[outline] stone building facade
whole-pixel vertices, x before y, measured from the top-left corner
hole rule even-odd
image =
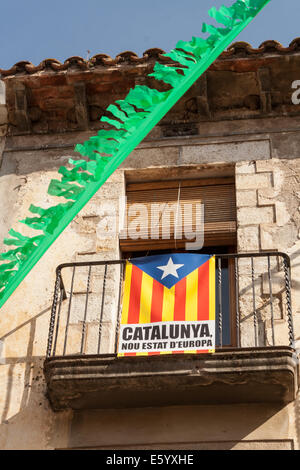
[[[293,84],[300,79],[300,39],[285,48],[275,41],[266,41],[257,50],[245,43],[235,43],[218,59],[109,179],[55,242],[1,309],[0,334],[0,410],[1,416],[0,449],[68,449],[73,448],[126,449],[300,449],[300,412],[298,394],[298,353],[300,342],[299,252],[300,248],[300,105],[293,98]],[[250,256],[237,259],[234,273],[236,310],[230,305],[229,314],[239,340],[218,348],[214,356],[199,359],[188,355],[184,358],[115,358],[115,340],[119,309],[120,265],[111,266],[107,272],[100,349],[96,347],[99,330],[99,308],[103,294],[103,266],[95,266],[86,288],[87,268],[78,268],[73,291],[72,316],[68,324],[69,342],[63,356],[64,338],[69,306],[68,299],[62,301],[56,355],[45,360],[56,267],[63,263],[70,263],[118,260],[156,249],[147,242],[128,248],[120,238],[119,230],[105,234],[106,227],[119,222],[122,203],[130,185],[193,180],[220,181],[227,178],[234,187],[235,218],[231,231],[211,240],[202,251],[219,249]],[[63,63],[49,59],[36,66],[22,61],[10,69],[1,71],[0,108],[0,241],[11,227],[30,235],[30,229],[17,223],[27,216],[29,205],[52,206],[54,198],[45,193],[48,184],[70,157],[76,157],[74,145],[86,140],[100,129],[99,119],[109,104],[124,97],[135,84],[153,84],[147,76],[156,60],[165,60],[160,49],[150,49],[140,58],[129,51],[113,59],[101,53],[88,61],[74,56]],[[279,253],[286,253],[291,259],[291,300],[294,337],[291,342],[289,303],[286,292],[287,273]],[[81,345],[83,319],[87,289],[90,296],[84,341]],[[64,281],[68,298],[71,290],[72,271],[66,268]],[[267,254],[254,259],[251,267],[251,253]],[[171,243],[165,250],[175,248]]]

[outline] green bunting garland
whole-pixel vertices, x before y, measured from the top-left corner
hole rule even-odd
[[[124,99],[118,101],[107,108],[107,114],[99,120],[111,126],[111,129],[100,131],[84,143],[76,145],[75,150],[85,159],[69,160],[70,168],[61,167],[58,171],[62,178],[51,180],[47,193],[68,201],[46,209],[31,205],[29,211],[36,216],[20,221],[32,229],[43,232],[37,236],[27,237],[11,229],[9,233],[11,237],[4,240],[5,245],[17,247],[0,255],[0,308],[59,235],[122,162],[164,116],[235,38],[271,0],[239,0],[229,7],[223,6],[217,10],[214,6],[208,12],[210,16],[224,27],[203,24],[202,32],[210,34],[207,39],[193,37],[189,42],[179,41],[174,50],[164,55],[174,63],[168,65],[156,63],[150,76],[170,86],[170,90],[163,92],[144,86],[136,85]]]

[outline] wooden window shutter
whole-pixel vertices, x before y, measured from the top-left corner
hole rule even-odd
[[[127,225],[120,235],[120,244],[123,251],[133,251],[154,250],[172,248],[184,248],[187,241],[192,243],[193,239],[185,237],[183,227],[185,227],[186,233],[195,234],[197,229],[196,222],[196,210],[200,203],[204,204],[204,246],[231,245],[236,244],[236,213],[235,186],[233,176],[224,178],[212,178],[206,179],[140,183],[132,183],[127,185],[127,202],[125,218]],[[134,222],[138,227],[138,238],[133,239],[129,229]],[[158,203],[160,210],[153,218],[153,209],[158,209]],[[153,240],[153,230],[157,238]]]

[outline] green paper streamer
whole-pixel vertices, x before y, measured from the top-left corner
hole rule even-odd
[[[173,64],[167,65],[156,63],[153,72],[148,75],[169,85],[171,89],[165,92],[139,85],[132,89],[124,99],[110,105],[106,110],[108,115],[102,116],[100,121],[109,124],[113,129],[101,130],[87,141],[76,145],[75,151],[89,160],[68,160],[73,169],[62,167],[58,171],[62,180],[52,179],[48,188],[48,194],[63,198],[68,201],[46,209],[31,205],[29,211],[38,216],[25,218],[22,222],[32,229],[42,231],[38,236],[27,237],[11,229],[9,233],[11,237],[4,240],[5,245],[18,247],[0,255],[0,308],[60,234],[108,178],[124,160],[224,50],[236,37],[271,0],[238,0],[229,7],[223,6],[217,10],[214,6],[209,11],[209,15],[225,27],[217,27],[203,23],[202,31],[210,34],[207,39],[193,37],[191,41],[179,41],[173,50],[164,55],[172,60]]]

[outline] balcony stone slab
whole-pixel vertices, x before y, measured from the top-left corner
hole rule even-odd
[[[134,408],[146,407],[233,403],[257,403],[262,402],[287,403],[294,400],[298,387],[298,360],[293,348],[280,347],[232,349],[219,349],[215,354],[194,354],[124,357],[109,355],[51,357],[46,359],[44,369],[47,385],[47,393],[53,410],[75,409]]]

